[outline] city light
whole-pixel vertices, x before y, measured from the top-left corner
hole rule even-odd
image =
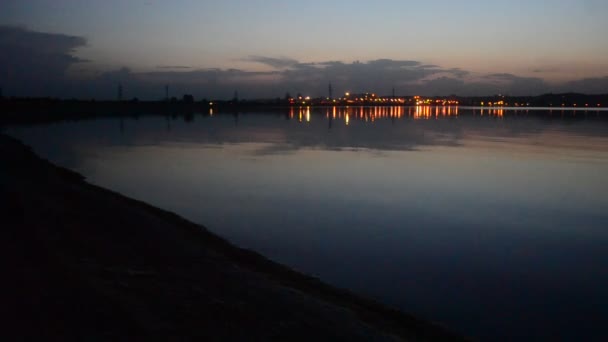
[[[596,103],[596,101],[601,101],[601,98],[593,98],[578,100],[577,103],[563,96],[558,100],[537,99],[533,97],[515,97],[507,95],[495,95],[481,98],[479,97],[463,97],[455,95],[447,96],[434,96],[412,95],[405,96],[391,95],[385,95],[369,92],[357,93],[349,91],[343,93],[340,97],[305,95],[298,93],[296,97],[287,96],[283,101],[278,99],[272,103],[280,103],[303,107],[310,106],[314,107],[319,106],[378,106],[397,107],[401,106],[408,107],[424,106],[439,107],[478,106],[490,108],[503,107],[552,107],[561,105],[563,107],[575,107],[582,108],[603,107],[601,103]],[[209,105],[221,105],[221,101],[209,102]]]

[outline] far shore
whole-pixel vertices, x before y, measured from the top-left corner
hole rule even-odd
[[[169,212],[88,183],[83,176],[39,158],[29,148],[13,138],[0,134],[1,165],[0,170],[0,194],[4,256],[7,266],[4,276],[5,293],[9,298],[5,305],[8,340],[96,340],[107,341],[140,339],[167,340],[238,340],[447,341],[462,341],[466,339],[438,325],[391,308],[343,289],[336,288],[270,260],[255,252],[237,247],[203,227]]]
[[[229,101],[219,101],[209,102],[205,101],[189,102],[177,101],[173,102],[159,101],[92,101],[70,100],[40,99],[5,99],[0,101],[0,128],[4,125],[22,125],[48,123],[69,120],[79,121],[100,118],[137,118],[145,116],[163,116],[169,118],[183,117],[187,121],[192,121],[198,116],[211,116],[219,114],[239,115],[244,114],[281,114],[289,117],[292,113],[306,109],[326,111],[336,107],[346,110],[353,110],[357,108],[366,108],[379,107],[383,108],[398,107],[408,108],[413,111],[444,106],[426,105],[421,106],[386,104],[357,104],[329,106],[320,104],[304,105],[299,104],[291,105],[282,101],[241,101],[237,102]],[[608,107],[602,106],[561,106],[533,105],[524,107],[502,106],[483,106],[467,105],[462,101],[461,104],[453,107],[461,109],[459,116],[488,114],[488,116],[497,115],[506,117],[524,115],[542,118],[572,120],[585,119],[592,117],[599,120],[608,120]],[[608,94],[607,99],[604,103],[608,103]]]

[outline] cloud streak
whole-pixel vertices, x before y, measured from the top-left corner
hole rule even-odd
[[[155,68],[160,69],[166,70],[164,69],[173,70],[178,70],[191,69],[193,68],[189,66],[173,65],[160,65]]]
[[[257,63],[269,66],[276,69],[280,69],[293,67],[299,64],[297,60],[289,58],[284,57],[280,58],[269,57],[263,56],[257,56],[253,55],[243,59],[245,61]]]

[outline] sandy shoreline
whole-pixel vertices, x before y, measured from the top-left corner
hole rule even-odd
[[[174,214],[87,183],[82,176],[44,161],[15,139],[0,134],[0,149],[3,160],[0,175],[1,214],[4,222],[3,248],[8,272],[5,276],[9,300],[6,309],[12,318],[8,333],[13,336],[42,339],[112,340],[139,337],[150,339],[267,340],[463,340],[457,336],[437,326],[334,287],[273,262],[254,252],[236,247],[205,229]]]

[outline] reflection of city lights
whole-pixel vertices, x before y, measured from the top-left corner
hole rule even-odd
[[[214,112],[213,113],[213,108],[210,108],[209,111],[210,116],[213,116]]]
[[[413,103],[413,100],[405,100],[406,106],[394,105],[391,104],[391,99],[387,98],[388,105],[384,104],[373,105],[331,106],[331,111],[328,105],[323,109],[326,119],[334,118],[340,120],[344,119],[347,126],[350,122],[351,118],[374,122],[379,119],[392,118],[390,119],[400,118],[403,116],[412,116],[416,119],[426,119],[453,116],[458,116],[459,107],[456,100],[442,100],[438,103],[436,99],[419,99],[422,103],[416,106],[408,106],[407,103]],[[314,99],[313,102],[306,102],[306,104],[298,106],[299,110],[298,115],[299,122],[310,122],[311,118],[311,108],[314,104]],[[502,112],[499,110],[500,106],[495,106],[492,108],[487,107],[490,115],[500,116]],[[293,119],[295,112],[295,105],[289,109],[289,117]],[[351,102],[357,103],[355,95],[351,95]],[[399,102],[398,98],[394,102]],[[480,111],[483,116],[484,111]],[[595,104],[589,104],[590,107]]]

